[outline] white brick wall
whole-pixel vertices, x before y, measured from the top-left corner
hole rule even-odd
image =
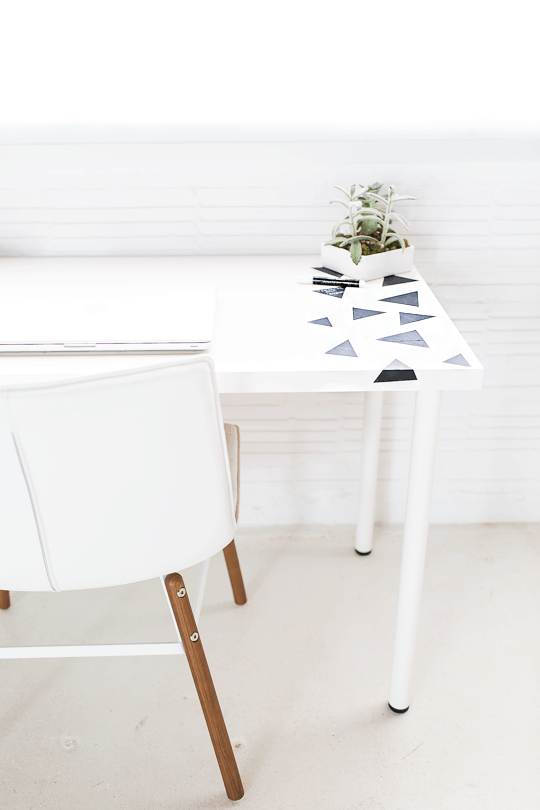
[[[399,191],[417,196],[418,202],[407,207],[418,266],[486,368],[483,392],[445,394],[432,514],[435,522],[540,520],[540,480],[540,141],[532,138],[383,138],[369,141],[338,134],[315,137],[305,133],[206,131],[192,131],[115,133],[115,142],[107,143],[104,135],[77,131],[29,132],[0,138],[0,255],[59,255],[314,254],[336,220],[337,207],[329,207],[333,185],[377,180],[396,183]],[[353,522],[361,443],[362,397],[337,395],[224,398],[226,419],[239,421],[243,434],[243,520],[248,523]],[[413,399],[408,395],[388,395],[385,405],[380,473],[379,518],[392,521],[403,519]]]

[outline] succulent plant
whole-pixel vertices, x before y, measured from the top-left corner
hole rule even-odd
[[[324,243],[349,250],[354,263],[359,264],[363,254],[382,252],[400,247],[405,250],[409,243],[390,227],[395,219],[401,223],[405,229],[409,231],[409,224],[405,218],[393,210],[394,203],[417,199],[410,196],[397,196],[395,187],[390,184],[387,196],[382,196],[378,193],[382,187],[382,183],[374,183],[366,187],[353,184],[348,191],[338,186],[334,187],[344,194],[348,201],[332,200],[330,204],[337,203],[346,207],[349,214],[333,228],[332,239]],[[350,233],[341,233],[340,230],[344,226]]]

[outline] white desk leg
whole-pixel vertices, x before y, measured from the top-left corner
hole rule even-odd
[[[442,391],[418,391],[416,397],[403,545],[393,666],[389,705],[391,709],[399,713],[407,711],[409,707],[411,677],[416,633],[419,617],[421,594],[429,524],[429,518],[441,398]]]
[[[372,545],[378,471],[379,450],[383,400],[383,392],[365,392],[360,479],[359,506],[355,547],[356,552],[361,555],[367,555],[371,553]]]

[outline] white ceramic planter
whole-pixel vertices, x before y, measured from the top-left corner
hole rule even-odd
[[[350,252],[344,249],[323,244],[321,248],[321,263],[323,267],[342,273],[352,278],[366,281],[394,274],[406,273],[412,269],[414,257],[414,245],[404,249],[397,249],[373,255],[363,256],[359,264],[355,265],[351,257]]]

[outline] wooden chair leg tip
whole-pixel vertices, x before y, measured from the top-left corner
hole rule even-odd
[[[227,798],[232,802],[237,802],[241,801],[244,797],[245,793],[244,794],[244,789],[242,783],[233,791],[231,791],[233,795],[229,795],[227,792]]]

